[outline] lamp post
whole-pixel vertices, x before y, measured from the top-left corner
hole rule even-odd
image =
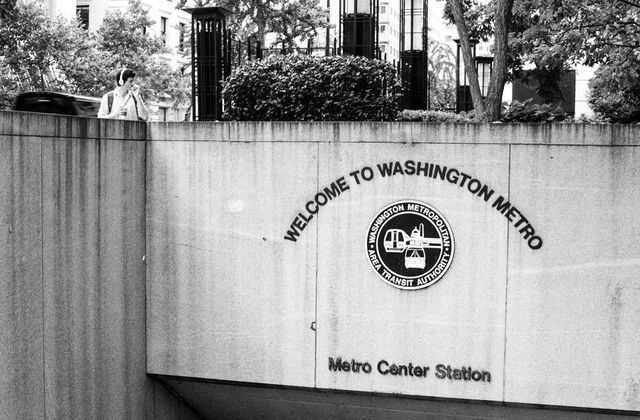
[[[340,0],[339,5],[339,13],[340,19],[339,32],[339,36],[341,43],[342,54],[358,56],[363,56],[369,58],[380,58],[379,43],[379,33],[378,29],[379,21],[379,0]]]
[[[222,89],[222,81],[231,73],[231,43],[230,34],[226,25],[226,18],[232,14],[230,10],[220,7],[198,7],[183,10],[192,15],[191,30],[191,45],[192,51],[191,55],[192,69],[192,105],[194,121],[206,121],[219,120],[223,112]]]
[[[403,88],[403,108],[408,109],[429,109],[430,105],[429,90],[430,92],[428,66],[428,0],[401,0],[400,5],[400,58],[402,71],[401,75]],[[409,21],[407,26],[407,18]]]

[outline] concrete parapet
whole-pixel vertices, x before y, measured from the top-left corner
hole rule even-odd
[[[639,129],[637,125],[576,124],[560,123],[547,124],[453,123],[387,122],[259,122],[149,123],[149,140],[158,141],[187,140],[192,141],[271,142],[352,143],[434,143],[485,144],[528,144],[612,146],[640,146]]]
[[[146,140],[146,123],[140,122],[120,120],[110,120],[91,118],[66,116],[50,114],[6,111],[0,111],[1,115],[0,122],[0,135],[25,136],[57,139],[106,139],[119,140],[142,141]]]

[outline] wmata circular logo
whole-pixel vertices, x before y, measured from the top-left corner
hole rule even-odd
[[[454,240],[450,226],[441,213],[426,203],[410,200],[406,200],[391,204],[381,210],[374,218],[368,230],[367,239],[367,250],[369,262],[380,278],[390,285],[398,288],[412,290],[426,288],[442,278],[451,264],[454,251]]]

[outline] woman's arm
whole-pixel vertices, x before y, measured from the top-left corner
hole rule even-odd
[[[132,89],[132,92],[135,97],[136,101],[137,109],[136,109],[138,118],[142,120],[147,121],[149,117],[149,113],[148,109],[139,94],[137,88],[134,92]]]

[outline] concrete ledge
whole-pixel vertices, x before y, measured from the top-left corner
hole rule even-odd
[[[147,129],[147,138],[157,141],[229,141],[229,132],[231,123],[225,122],[213,122],[200,122],[196,123],[188,122],[153,122],[148,124]]]
[[[640,146],[640,125],[574,124],[555,123],[551,124],[448,123],[396,122],[291,122],[247,121],[245,122],[208,122],[188,123],[162,122],[149,124],[148,139],[152,141],[217,141],[240,142],[301,142],[324,143],[431,143],[435,144],[570,145],[609,146]]]
[[[127,140],[135,140],[144,141],[146,137],[146,123],[142,122],[119,120],[112,120],[51,114],[9,111],[0,111],[0,135],[41,137],[71,139],[75,138],[82,139]]]
[[[200,122],[155,122],[147,124],[140,122],[77,117],[49,114],[8,111],[0,111],[0,135],[9,135],[93,139],[172,141],[276,142],[349,143],[422,143],[445,144],[496,144],[620,146],[640,146],[640,125],[630,125],[543,123],[538,124],[464,123],[380,122],[298,122],[274,121]]]

